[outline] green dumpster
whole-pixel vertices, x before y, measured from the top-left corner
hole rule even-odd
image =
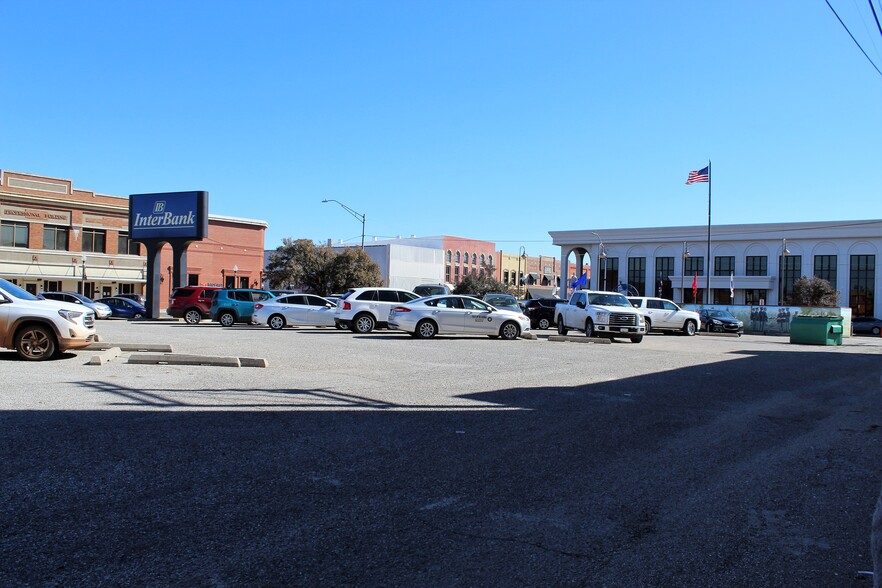
[[[790,329],[790,343],[821,345],[842,345],[843,331],[843,317],[827,317],[797,316],[792,319]]]

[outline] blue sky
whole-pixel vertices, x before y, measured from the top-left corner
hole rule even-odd
[[[713,160],[713,224],[882,218],[882,81],[822,0],[762,2],[457,2],[49,2],[10,0],[0,8],[4,34],[0,38],[0,168],[73,179],[76,187],[114,195],[181,190],[209,190],[211,213],[268,220],[267,249],[288,237],[359,243],[361,224],[325,198],[334,198],[365,214],[367,238],[443,234],[496,241],[499,248],[515,253],[522,244],[530,254],[557,254],[547,231],[707,224],[707,185],[684,186],[687,173]],[[830,0],[870,56],[882,69],[882,43],[866,1]]]

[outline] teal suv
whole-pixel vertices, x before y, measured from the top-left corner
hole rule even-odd
[[[228,327],[238,322],[251,323],[255,303],[264,301],[274,297],[272,293],[266,290],[248,289],[219,289],[212,299],[210,314],[211,319],[218,322],[223,326]]]

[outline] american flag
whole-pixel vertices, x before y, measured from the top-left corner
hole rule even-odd
[[[705,182],[709,182],[708,166],[700,170],[690,171],[686,183],[687,185],[695,183]]]

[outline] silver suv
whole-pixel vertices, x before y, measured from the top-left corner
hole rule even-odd
[[[40,298],[3,279],[0,279],[0,347],[14,349],[23,360],[44,360],[67,350],[86,347],[95,340],[95,313],[84,306],[76,306]]]
[[[370,333],[376,327],[387,327],[389,312],[395,306],[419,298],[416,294],[409,291],[390,288],[355,288],[346,292],[337,303],[335,314],[335,323],[338,328],[347,328],[357,333]]]

